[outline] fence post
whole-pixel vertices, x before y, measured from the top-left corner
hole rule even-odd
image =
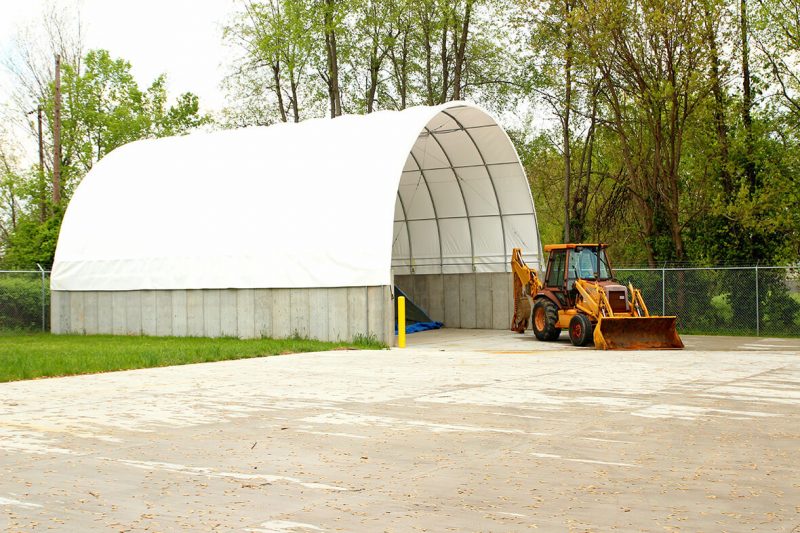
[[[661,315],[666,317],[665,304],[665,264],[667,263],[663,263],[661,271],[662,277],[662,311]]]
[[[756,336],[760,336],[760,304],[759,283],[758,266],[758,262],[755,266],[755,282],[756,304]]]
[[[39,263],[36,264],[41,274],[41,299],[42,331],[45,332],[46,330],[46,309],[45,280],[45,271]]]

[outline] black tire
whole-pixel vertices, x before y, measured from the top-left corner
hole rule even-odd
[[[558,308],[553,302],[545,298],[540,298],[535,302],[532,314],[533,330],[537,339],[541,341],[554,341],[558,339],[562,329],[557,328],[558,318]]]
[[[583,314],[577,314],[570,320],[569,329],[569,336],[573,345],[578,346],[585,346],[593,339],[593,327],[589,318]]]

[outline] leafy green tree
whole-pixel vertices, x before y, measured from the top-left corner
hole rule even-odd
[[[442,103],[454,99],[474,99],[498,109],[519,96],[507,90],[516,82],[510,72],[514,63],[511,43],[515,37],[499,42],[496,37],[510,19],[509,0],[370,0],[363,2],[348,0],[269,0],[261,2],[248,1],[226,26],[222,37],[234,43],[242,51],[225,83],[236,105],[226,110],[229,125],[266,124],[328,114],[331,118],[346,113],[368,113],[381,109],[403,109],[411,105]]]
[[[63,64],[62,89],[62,204],[54,207],[50,201],[50,165],[41,173],[37,170],[24,170],[5,156],[0,183],[0,240],[3,249],[0,264],[8,268],[34,268],[37,263],[44,265],[52,264],[63,211],[76,186],[96,162],[119,146],[140,139],[182,134],[209,123],[210,119],[199,112],[199,98],[190,92],[180,95],[174,104],[168,105],[165,75],[157,77],[147,88],[141,88],[132,75],[130,62],[113,57],[105,50],[94,50],[87,53],[81,62]],[[52,124],[54,103],[52,85],[43,104],[48,123]],[[46,216],[42,218],[40,206],[45,206]],[[52,140],[48,138],[44,141],[52,146]]]
[[[17,172],[15,158],[9,147],[8,141],[0,136],[0,254],[7,245],[7,241],[16,229],[22,210],[22,187],[23,183]]]
[[[25,213],[17,222],[16,226],[5,241],[5,247],[1,264],[5,269],[36,269],[37,264],[47,267],[52,265],[62,218],[62,214],[59,210],[41,223],[36,213]]]
[[[298,122],[301,118],[301,109],[307,111],[313,104],[314,89],[309,90],[309,83],[313,78],[310,66],[314,49],[314,35],[312,29],[312,5],[306,0],[284,0],[265,2],[246,2],[242,12],[237,14],[223,30],[223,37],[235,43],[244,53],[233,66],[233,71],[224,82],[236,100],[238,111],[227,109],[230,121],[235,125],[257,124],[268,124],[274,121],[274,117],[283,122],[291,121]]]
[[[91,50],[85,57],[80,71],[70,65],[65,65],[62,90],[63,106],[62,110],[64,167],[69,169],[69,178],[79,180],[96,162],[113,149],[139,139],[181,134],[207,123],[209,119],[199,114],[199,101],[196,95],[187,92],[179,97],[175,105],[167,106],[166,76],[161,75],[146,89],[141,89],[132,74],[130,63],[123,59],[112,58],[106,50]],[[52,109],[52,100],[46,103],[48,111]]]
[[[800,121],[800,71],[798,71],[797,58],[800,51],[800,0],[760,0],[753,6],[752,20],[754,27],[752,33],[757,49],[761,52],[766,64],[766,69],[770,76],[777,84],[781,103],[792,117],[796,126]]]

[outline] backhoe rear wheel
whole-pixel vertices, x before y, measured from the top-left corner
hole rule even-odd
[[[569,336],[573,345],[578,346],[584,346],[589,343],[593,336],[593,329],[590,319],[585,315],[581,314],[577,314],[570,320],[569,329]]]
[[[535,303],[533,309],[533,330],[537,339],[541,341],[554,341],[558,339],[562,329],[557,328],[558,318],[558,308],[553,302],[545,298],[540,298]]]

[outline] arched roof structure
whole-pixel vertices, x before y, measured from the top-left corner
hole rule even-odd
[[[461,101],[444,105],[275,125],[134,142],[111,152],[88,173],[76,191],[62,223],[51,282],[52,290],[128,290],[151,289],[332,287],[391,285],[391,273],[507,272],[511,248],[520,246],[534,265],[542,258],[535,211],[525,174],[507,134],[486,111]]]

